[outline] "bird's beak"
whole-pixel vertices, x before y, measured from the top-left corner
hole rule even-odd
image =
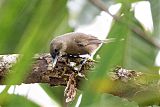
[[[56,53],[52,53],[52,59],[53,57],[52,63],[53,61],[53,66],[55,66],[57,62],[58,58],[59,55]]]
[[[53,65],[55,66],[58,59],[58,56],[56,56],[54,60],[53,58]]]

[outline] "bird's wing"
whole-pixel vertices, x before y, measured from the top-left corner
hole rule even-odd
[[[85,46],[93,44],[100,44],[103,42],[96,37],[89,35],[77,35],[77,38],[76,36],[75,41],[77,45],[83,47],[81,46]]]

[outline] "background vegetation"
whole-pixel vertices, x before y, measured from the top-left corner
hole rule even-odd
[[[142,0],[102,0],[107,7],[113,4],[122,3],[121,8],[117,15],[119,17],[118,21],[114,19],[108,38],[113,38],[124,39],[124,42],[118,42],[103,46],[98,53],[102,57],[93,72],[89,74],[89,81],[82,86],[83,89],[83,96],[80,107],[98,107],[96,106],[105,107],[129,107],[148,106],[150,105],[156,107],[160,107],[160,91],[156,96],[154,100],[148,94],[144,93],[147,100],[139,99],[138,100],[132,97],[128,99],[124,99],[110,94],[104,93],[94,92],[99,89],[101,85],[106,84],[102,80],[106,77],[106,73],[109,72],[112,67],[119,65],[125,68],[134,70],[152,75],[148,80],[147,83],[145,80],[146,85],[154,84],[158,85],[159,77],[156,79],[154,75],[159,75],[158,72],[159,67],[155,66],[155,59],[159,49],[155,44],[160,41],[160,0],[146,0],[150,3],[154,27],[153,32],[147,32],[144,28],[134,16],[134,10],[130,12],[131,4]],[[20,83],[25,76],[25,74],[30,65],[32,58],[35,53],[41,53],[48,52],[48,48],[50,40],[55,36],[61,34],[75,30],[68,25],[69,13],[67,7],[67,0],[0,0],[0,54],[9,54],[18,53],[23,55],[20,59],[18,63],[15,64],[13,70],[13,74],[8,75],[7,83]],[[24,106],[29,107],[33,106],[34,107],[38,105],[30,101],[26,98],[18,95],[9,95],[6,93],[9,87],[6,87],[4,91],[1,93],[0,100],[1,105],[12,107],[15,105],[16,107],[20,107]],[[77,21],[81,24],[87,23],[94,19],[86,17],[90,14],[93,18],[100,13],[97,7],[91,4],[91,2],[87,2],[87,4],[83,7],[82,11],[79,15],[79,19]],[[48,95],[60,105],[63,106],[64,102],[63,93],[64,87],[51,87],[45,84],[42,84],[43,89],[48,93]],[[93,81],[96,81],[99,80],[98,84],[95,84],[97,89],[91,89],[91,85],[94,85]],[[75,106],[77,99],[69,105],[70,106]],[[82,92],[82,91],[78,91],[77,98]],[[158,40],[155,43],[154,39]]]

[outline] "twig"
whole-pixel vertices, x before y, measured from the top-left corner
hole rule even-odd
[[[157,40],[156,42],[156,39],[150,37],[143,31],[142,30],[129,25],[128,26],[131,30],[132,31],[136,33],[138,37],[139,36],[140,37],[148,43],[157,48],[160,49],[160,42],[159,44]],[[127,23],[121,21],[120,19],[121,18],[117,16],[110,13],[108,9],[108,7],[106,7],[106,5],[100,0],[91,0],[89,1],[101,10],[104,11],[110,15],[112,17],[114,18],[112,19],[116,19],[114,20],[122,23],[125,24]]]
[[[133,28],[132,26],[132,28],[129,26],[131,30],[137,34],[137,36],[138,36],[143,39],[148,43],[157,48],[160,49],[160,44],[157,40],[152,37],[148,37],[150,36],[148,35],[143,31],[137,28]]]
[[[111,13],[109,11],[105,4],[100,0],[91,0],[89,1],[101,10],[106,12],[112,17],[116,20],[118,21],[119,19],[119,17],[115,15],[114,15]]]

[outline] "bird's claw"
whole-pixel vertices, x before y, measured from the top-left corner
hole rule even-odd
[[[78,76],[85,79],[86,80],[88,80],[85,75],[79,72],[78,72],[77,76]]]

